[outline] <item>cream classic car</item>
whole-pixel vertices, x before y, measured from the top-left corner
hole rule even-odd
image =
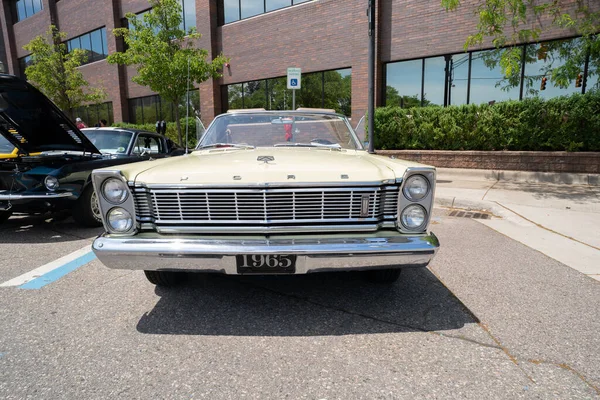
[[[184,280],[186,271],[238,274],[302,274],[326,271],[348,271],[367,270],[366,274],[374,281],[391,283],[397,280],[402,268],[427,266],[440,246],[436,236],[428,230],[434,199],[436,173],[433,167],[371,154],[365,151],[344,115],[321,111],[254,111],[248,112],[231,112],[215,118],[194,151],[181,157],[149,161],[93,171],[93,180],[106,232],[93,241],[93,249],[100,261],[110,268],[144,270],[148,280],[155,285],[172,286]]]

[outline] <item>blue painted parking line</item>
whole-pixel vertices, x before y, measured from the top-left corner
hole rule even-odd
[[[51,271],[24,284],[18,287],[21,289],[38,289],[59,279],[65,275],[90,262],[96,258],[95,254],[90,249],[90,251],[71,261],[54,269]]]

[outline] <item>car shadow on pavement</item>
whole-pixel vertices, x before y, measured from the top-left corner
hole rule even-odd
[[[175,288],[155,288],[160,299],[152,310],[141,317],[137,325],[138,332],[149,334],[253,336],[302,336],[335,335],[400,332],[419,332],[458,329],[466,324],[479,322],[476,318],[428,269],[406,269],[398,282],[390,286],[367,282],[361,273],[325,273],[294,276],[245,276],[241,277],[214,275],[190,274],[190,280],[186,285]]]
[[[6,221],[0,224],[0,244],[19,243],[57,243],[87,239],[91,240],[103,232],[103,228],[89,228],[80,226],[66,213],[56,213],[54,214],[22,215],[13,216]]]

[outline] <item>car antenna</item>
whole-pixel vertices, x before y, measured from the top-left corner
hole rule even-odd
[[[188,154],[188,144],[189,118],[189,92],[190,70],[190,60],[188,55],[188,62],[187,81],[186,102],[186,137],[185,154]]]

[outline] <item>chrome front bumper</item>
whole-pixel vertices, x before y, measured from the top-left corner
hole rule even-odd
[[[72,192],[50,193],[33,193],[19,194],[11,193],[8,191],[0,191],[0,200],[5,201],[25,200],[32,199],[49,199],[64,198],[73,196]]]
[[[438,239],[433,233],[420,235],[405,235],[393,232],[386,235],[349,235],[343,238],[333,235],[313,236],[309,238],[249,238],[245,239],[229,238],[222,239],[206,237],[198,238],[169,237],[165,235],[147,235],[141,234],[131,237],[121,237],[104,234],[95,239],[92,247],[99,260],[109,268],[137,270],[188,270],[202,272],[212,272],[237,275],[236,255],[273,254],[297,255],[296,274],[304,274],[313,272],[418,267],[425,267],[431,261],[439,247]]]

